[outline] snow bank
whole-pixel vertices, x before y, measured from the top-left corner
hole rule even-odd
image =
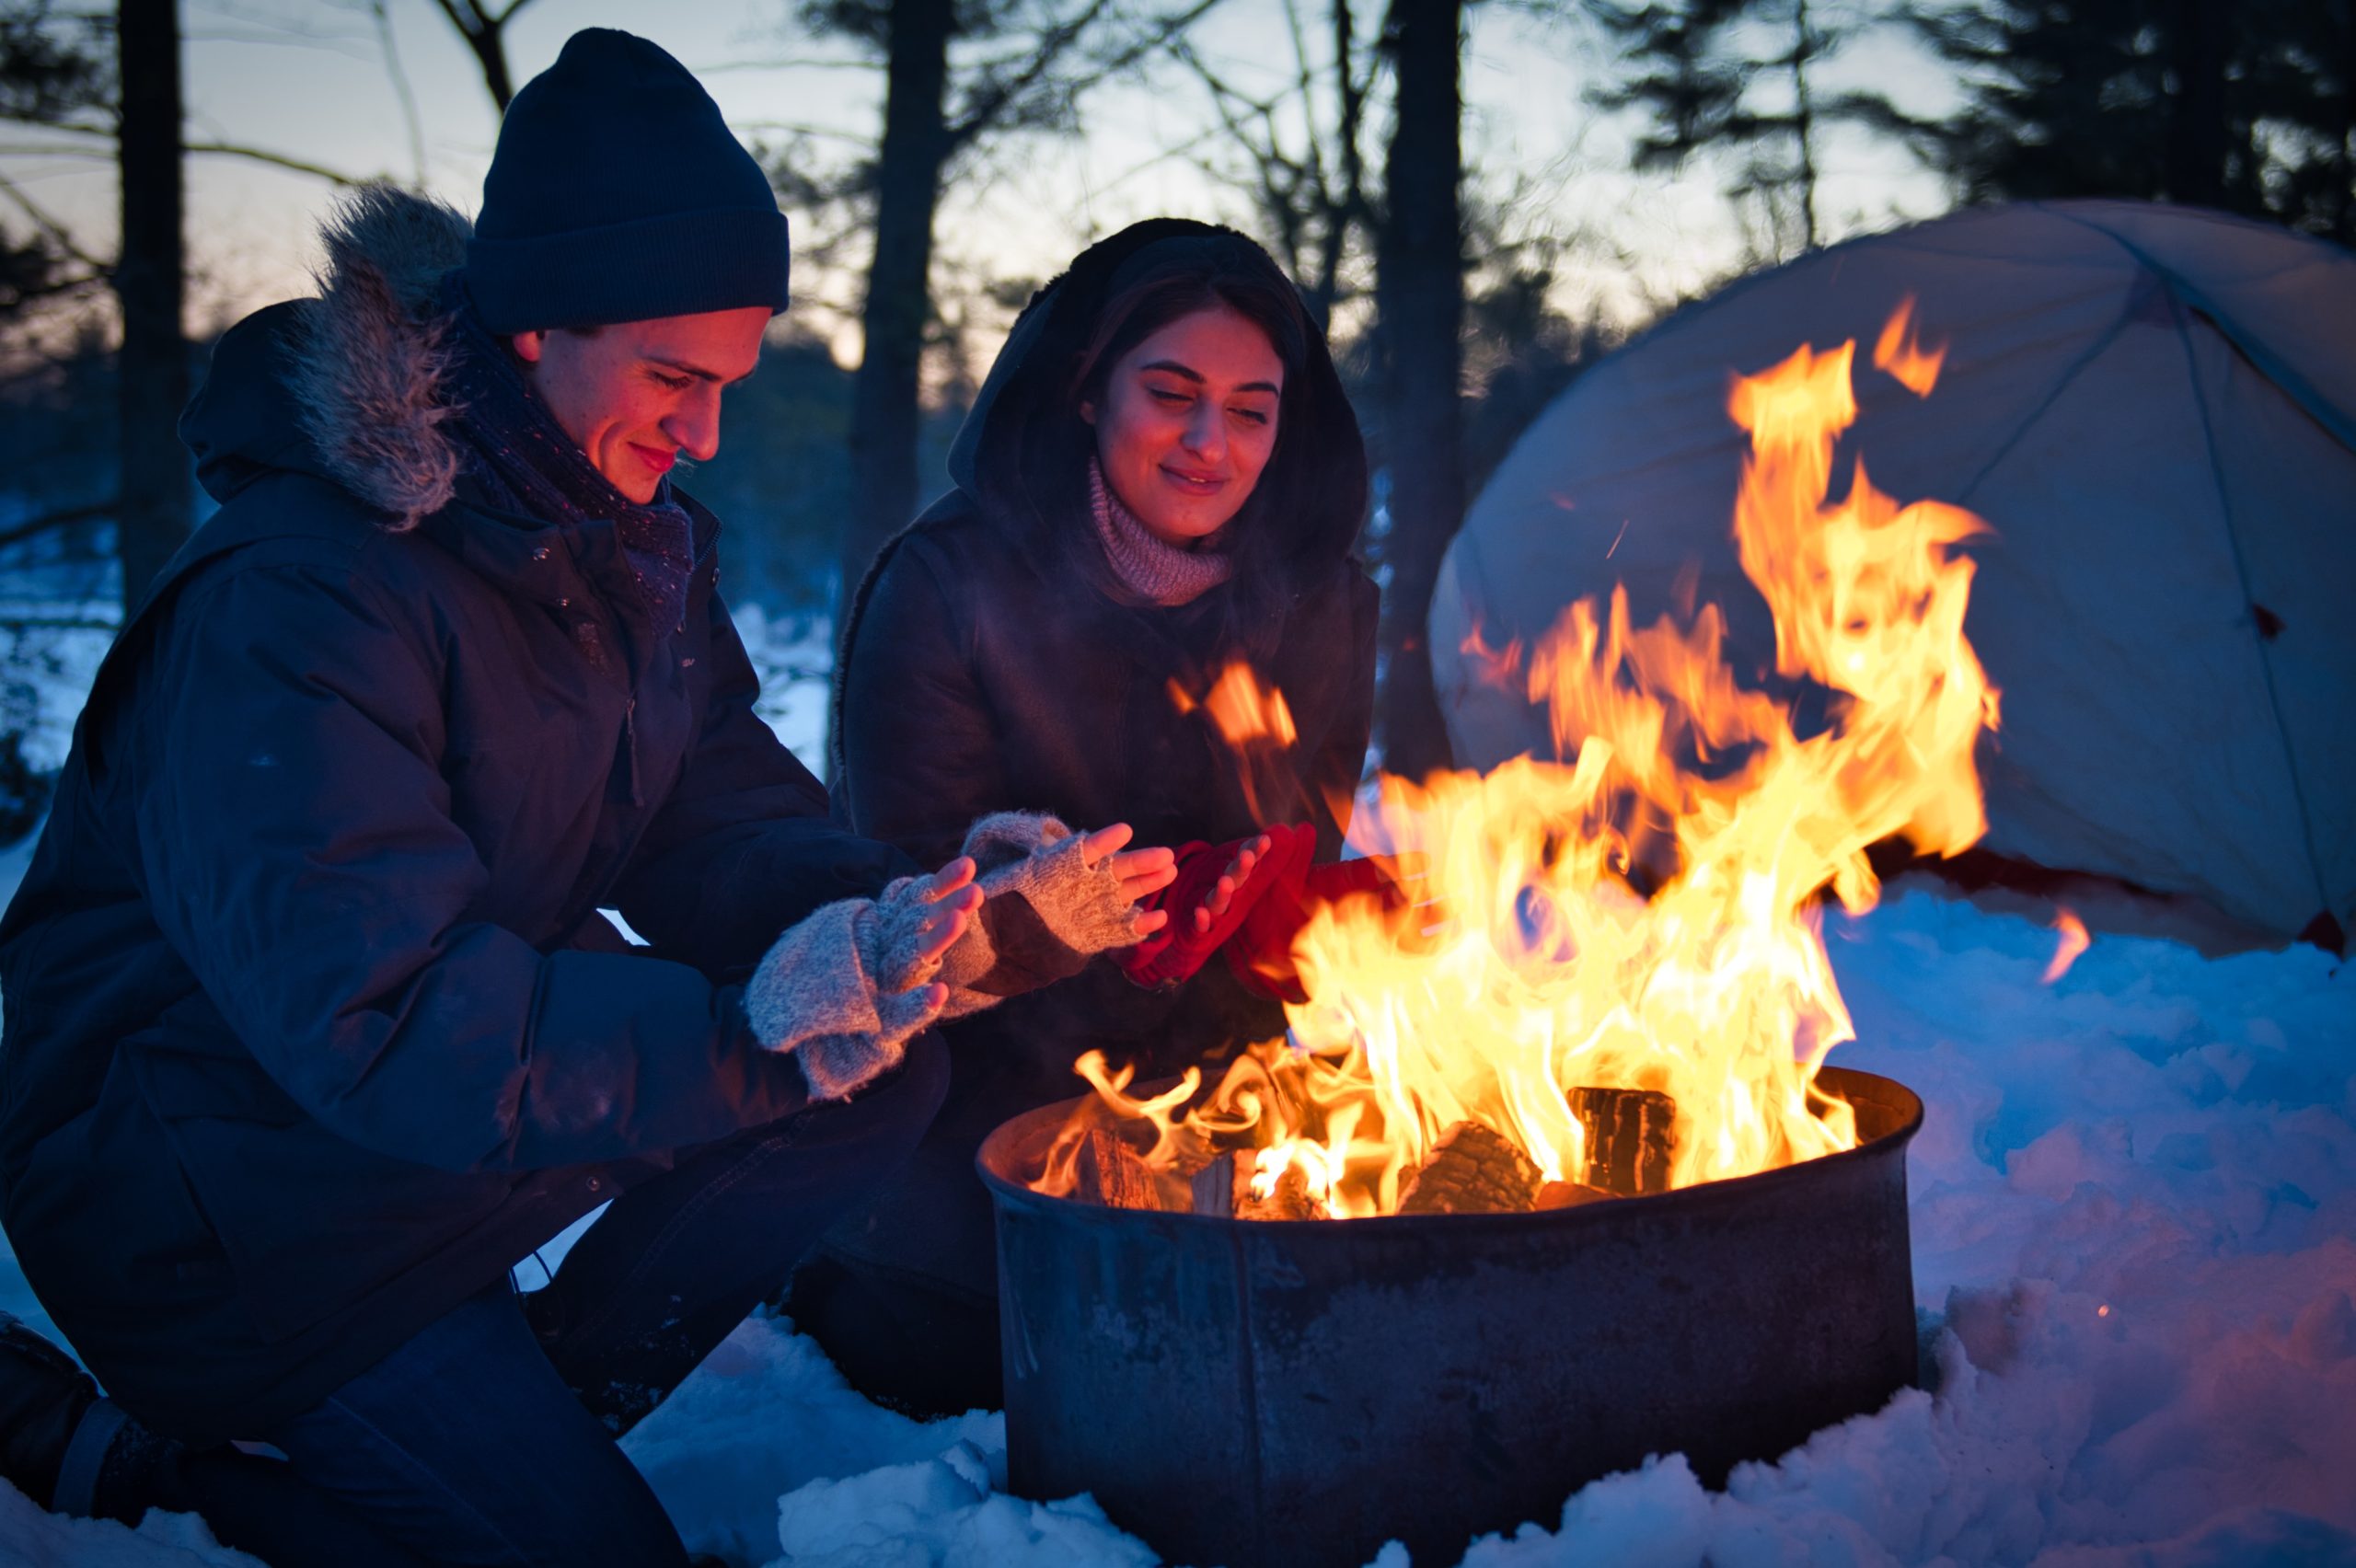
[[[2170,941],[2102,936],[2056,986],[2038,984],[2055,939],[2033,922],[1912,892],[1860,922],[1832,921],[1829,941],[1862,1037],[1834,1060],[1901,1078],[1929,1104],[1910,1163],[1916,1280],[1936,1385],[1823,1434],[1777,1462],[1739,1467],[1722,1493],[1705,1492],[1677,1456],[1580,1489],[1555,1516],[1470,1544],[1462,1568],[1551,1568],[1566,1564],[2035,1563],[2043,1568],[2202,1568],[2212,1563],[2356,1564],[2356,975],[2313,949],[2210,960]],[[1085,1501],[1036,1505],[1004,1495],[1002,1417],[916,1424],[852,1395],[813,1345],[778,1320],[750,1320],[626,1445],[698,1551],[792,1568],[1131,1568],[1155,1560]],[[51,1519],[0,1487],[0,1563],[160,1565],[232,1562],[191,1520],[151,1519],[144,1532]],[[0,1305],[24,1309],[21,1284],[0,1256]],[[1412,1568],[1394,1548],[1380,1568]]]
[[[1005,1495],[1003,1415],[987,1412],[924,1424],[880,1409],[850,1390],[814,1343],[792,1332],[790,1322],[756,1317],[741,1326],[679,1391],[625,1440],[624,1447],[684,1530],[689,1549],[756,1564],[777,1556],[799,1568],[1145,1568],[1158,1560],[1150,1551],[1115,1528],[1087,1499],[1037,1505]]]
[[[216,1545],[202,1522],[191,1516],[152,1513],[135,1531],[112,1522],[68,1519],[42,1511],[5,1482],[0,1482],[0,1568],[261,1568],[255,1558]]]
[[[777,1553],[779,1498],[804,1488],[932,1461],[950,1451],[1003,1456],[1003,1415],[985,1412],[924,1424],[876,1406],[850,1390],[814,1342],[793,1333],[790,1323],[757,1316],[740,1327],[669,1400],[629,1434],[623,1446],[681,1528],[691,1551],[712,1551],[736,1562],[762,1562]],[[947,1501],[927,1514],[951,1511]],[[996,1480],[1003,1490],[1002,1458]]]
[[[1149,1549],[1114,1528],[1086,1497],[1041,1505],[1021,1501],[1003,1494],[1002,1450],[987,1452],[961,1442],[934,1459],[884,1469],[841,1481],[814,1482],[779,1500],[778,1538],[792,1568],[1149,1568],[1159,1560]]]

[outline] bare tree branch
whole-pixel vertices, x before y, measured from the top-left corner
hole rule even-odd
[[[1026,97],[1046,81],[1058,62],[1112,9],[1112,0],[1094,0],[1060,24],[1044,30],[1020,67],[986,82],[978,94],[947,127],[952,153],[959,152],[1011,110],[1019,111]],[[1193,5],[1157,18],[1148,29],[1126,44],[1094,60],[1091,72],[1056,84],[1057,96],[1068,102],[1109,77],[1138,63],[1156,51],[1170,46],[1221,0],[1195,0]]]
[[[363,178],[291,156],[241,144],[216,143],[183,143],[183,152],[193,155],[235,156],[324,179],[340,188],[363,183]]]
[[[120,507],[120,498],[110,498],[101,502],[54,509],[0,530],[0,548],[4,548],[62,527],[112,517]],[[46,626],[53,623],[44,620],[38,623]]]
[[[853,58],[835,59],[818,59],[797,57],[780,57],[756,60],[737,60],[698,65],[690,69],[698,77],[728,73],[812,70],[869,72],[875,68],[872,60]]]
[[[17,182],[4,175],[0,175],[0,195],[17,206],[38,231],[68,258],[101,273],[111,272],[111,265],[86,251],[64,225],[28,195]]]
[[[1381,66],[1381,53],[1358,47],[1349,0],[1330,0],[1334,56],[1329,65],[1319,64],[1297,0],[1287,0],[1287,28],[1296,56],[1288,83],[1271,96],[1257,97],[1238,87],[1185,40],[1172,43],[1171,53],[1207,92],[1230,156],[1239,152],[1249,168],[1248,178],[1202,159],[1206,171],[1248,192],[1317,319],[1326,321],[1342,293],[1340,275],[1352,235],[1372,224],[1361,144],[1366,106]],[[1306,128],[1297,153],[1286,127],[1286,110],[1297,103]],[[1321,105],[1321,86],[1330,71],[1331,118]]]
[[[1112,0],[1092,0],[1080,12],[1042,33],[1027,62],[1011,75],[989,80],[973,103],[946,128],[952,152],[961,149],[995,122],[1022,95],[1045,77],[1058,58],[1108,9]]]
[[[488,89],[497,109],[503,114],[514,96],[514,86],[505,50],[504,28],[533,0],[510,0],[503,9],[496,9],[481,0],[435,0],[441,11],[475,54]]]
[[[422,119],[411,83],[398,52],[387,0],[368,0],[368,7],[375,23],[385,70],[397,96],[410,137],[414,179],[418,188],[422,189],[427,181],[427,150]]]

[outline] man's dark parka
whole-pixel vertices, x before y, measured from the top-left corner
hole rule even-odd
[[[716,523],[690,501],[697,559],[683,624],[652,625],[609,522],[565,529],[494,510],[463,472],[438,390],[448,346],[432,326],[440,278],[463,257],[464,221],[422,200],[374,192],[331,233],[322,299],[268,308],[229,332],[183,430],[220,506],[147,594],[98,675],[32,866],[0,929],[0,1217],[41,1302],[117,1399],[156,1430],[198,1441],[248,1435],[306,1408],[630,1181],[667,1167],[676,1151],[790,1115],[808,1102],[800,1070],[757,1045],[733,985],[782,928],[825,902],[872,893],[907,862],[828,824],[823,790],[753,713],[756,681],[716,587]],[[653,946],[631,951],[598,908],[614,905]]]
[[[1130,823],[1139,846],[1239,840],[1275,822],[1314,824],[1320,860],[1336,859],[1369,740],[1379,594],[1352,553],[1368,489],[1361,435],[1322,340],[1312,334],[1287,399],[1278,442],[1296,450],[1284,502],[1257,523],[1284,531],[1279,583],[1234,584],[1177,609],[1117,602],[1070,570],[1057,531],[1088,529],[1085,514],[1060,514],[1018,467],[1044,421],[1062,419],[1067,364],[1095,332],[1103,300],[1127,263],[1148,247],[1249,243],[1210,225],[1161,218],[1133,226],[1089,249],[1030,303],[992,369],[949,457],[955,488],[886,547],[854,601],[845,630],[835,716],[837,815],[858,832],[895,843],[920,860],[957,843],[960,824],[983,810],[1049,811],[1074,824]],[[1246,994],[1218,959],[1182,987],[1146,990],[1102,958],[1074,977],[950,1027],[953,1088],[925,1145],[870,1212],[837,1226],[827,1246],[858,1267],[918,1280],[987,1314],[994,1309],[995,1260],[988,1203],[972,1163],[980,1140],[1004,1118],[1087,1089],[1071,1066],[1090,1048],[1151,1078],[1284,1029],[1280,1009]],[[1172,686],[1196,696],[1239,654],[1284,695],[1299,730],[1295,745],[1236,754],[1200,708],[1184,711]],[[1238,587],[1269,587],[1245,648],[1222,613]],[[994,1389],[995,1368],[943,1409]]]

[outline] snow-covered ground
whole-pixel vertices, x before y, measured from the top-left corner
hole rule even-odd
[[[1470,1545],[1464,1568],[1568,1568],[1569,1564],[2032,1563],[2065,1568],[2356,1563],[2356,978],[2314,949],[2209,959],[2167,940],[2102,937],[2056,985],[2038,984],[2055,938],[2037,923],[1916,891],[1831,932],[1832,951],[1864,1039],[1834,1059],[1902,1078],[1930,1107],[1910,1164],[1918,1300],[1938,1330],[1936,1393],[1909,1392],[1773,1463],[1742,1467],[1724,1493],[1706,1493],[1675,1455],[1568,1494],[1562,1514]],[[754,1319],[626,1442],[696,1551],[798,1568],[1061,1568],[1156,1561],[1085,1502],[1039,1505],[1003,1494],[1001,1417],[987,1413],[922,1426],[860,1400],[788,1321]],[[51,1519],[0,1487],[0,1561],[79,1565],[232,1563],[192,1520],[151,1518],[144,1531]],[[0,1307],[27,1310],[21,1280],[0,1263]]]
[[[2056,940],[2038,921],[1903,889],[1875,915],[1831,923],[1832,954],[1863,1038],[1833,1059],[1905,1080],[1930,1108],[1910,1162],[1917,1297],[1934,1338],[1936,1392],[1912,1391],[1708,1493],[1674,1455],[1568,1493],[1560,1514],[1468,1545],[1463,1568],[1569,1568],[1569,1564],[2036,1563],[2050,1568],[2189,1568],[2242,1563],[2356,1565],[2356,974],[2314,949],[2213,958],[2153,937],[2102,936],[2054,986],[2038,983]],[[1039,1505],[1004,1493],[1002,1417],[989,1412],[923,1425],[868,1404],[786,1320],[754,1318],[625,1443],[697,1551],[796,1568],[1076,1568],[1157,1562],[1084,1499]],[[152,1516],[141,1529],[52,1518],[0,1484],[0,1564],[116,1568],[251,1562],[217,1547],[194,1518]],[[826,627],[770,622],[749,611],[739,619],[771,692],[763,712],[814,766],[825,698]],[[0,1307],[46,1323],[3,1245]],[[14,890],[30,847],[0,853],[0,897]],[[1380,1568],[1409,1568],[1393,1549]]]

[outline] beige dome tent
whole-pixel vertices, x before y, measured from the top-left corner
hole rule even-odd
[[[1856,340],[1859,418],[1841,450],[1864,454],[1877,487],[1900,498],[1951,501],[1988,520],[1967,629],[2003,699],[2003,732],[1981,744],[1992,853],[2206,900],[2240,921],[2333,942],[2356,924],[2356,258],[2321,241],[2205,212],[2090,201],[1978,210],[1819,251],[1689,306],[1585,375],[1533,423],[1480,496],[1445,562],[1429,627],[1442,702],[1459,762],[1478,767],[1550,747],[1544,716],[1490,683],[1461,651],[1476,627],[1491,646],[1544,632],[1569,604],[1625,582],[1640,624],[1670,606],[1679,572],[1700,568],[1699,597],[1726,606],[1738,668],[1773,663],[1767,610],[1738,566],[1729,526],[1744,438],[1725,411],[1729,377],[1774,365],[1797,347]],[[1877,330],[1910,294],[1924,343],[1948,347],[1936,391],[1922,399],[1868,363]]]

